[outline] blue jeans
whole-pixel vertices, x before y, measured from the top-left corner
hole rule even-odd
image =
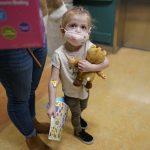
[[[42,73],[46,58],[47,52],[47,47],[43,47],[45,48],[41,48],[33,49],[33,52],[36,57],[40,62],[42,64],[42,68],[39,68],[35,63],[31,56],[28,52],[27,49],[5,50],[0,50],[0,81],[4,87],[5,88],[8,99],[7,107],[8,113],[9,116],[13,123],[24,136],[29,137],[35,130],[33,122],[33,118],[35,117],[35,90],[37,89]]]

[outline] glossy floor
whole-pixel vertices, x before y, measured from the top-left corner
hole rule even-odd
[[[87,120],[88,124],[87,132],[91,133],[94,137],[94,143],[91,145],[86,145],[74,137],[72,127],[70,121],[70,112],[69,112],[62,135],[62,139],[60,142],[50,141],[47,139],[47,135],[40,135],[43,140],[47,143],[55,150],[84,150],[82,149],[91,150],[150,150],[150,91],[150,81],[149,77],[150,73],[150,51],[146,51],[126,48],[122,48],[115,54],[110,54],[108,57],[110,61],[110,67],[103,71],[107,76],[107,80],[103,80],[97,77],[95,79],[93,83],[93,87],[91,91],[88,108],[84,112],[82,116]],[[0,149],[5,150],[27,150],[24,138],[15,128],[10,122],[7,117],[5,108],[6,104],[2,99],[6,99],[4,92],[0,86],[1,93],[0,94],[0,103],[2,104],[0,107],[0,118],[1,122],[0,127]],[[36,104],[37,116],[39,120],[44,121],[49,121],[49,120],[46,114],[46,110],[45,106],[48,98],[47,91],[47,86],[48,78],[50,71],[48,64],[45,67],[44,73],[37,93],[38,100]],[[58,96],[62,95],[59,85]]]

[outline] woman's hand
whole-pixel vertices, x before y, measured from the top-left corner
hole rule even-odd
[[[47,1],[48,13],[50,14],[54,11],[61,7],[64,3],[63,0],[45,0]]]

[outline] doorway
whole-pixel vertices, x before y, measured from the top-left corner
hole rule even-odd
[[[135,0],[129,1],[131,0],[126,0],[125,11],[125,17],[123,35],[122,43],[124,47],[136,48],[139,49],[150,50],[150,1],[148,0]],[[123,2],[122,4],[124,4]]]

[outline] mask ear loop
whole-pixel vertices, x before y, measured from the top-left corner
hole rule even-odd
[[[90,27],[89,30],[89,35],[91,33],[92,27]]]
[[[66,29],[64,28],[60,25],[60,29],[63,34],[66,32]]]

